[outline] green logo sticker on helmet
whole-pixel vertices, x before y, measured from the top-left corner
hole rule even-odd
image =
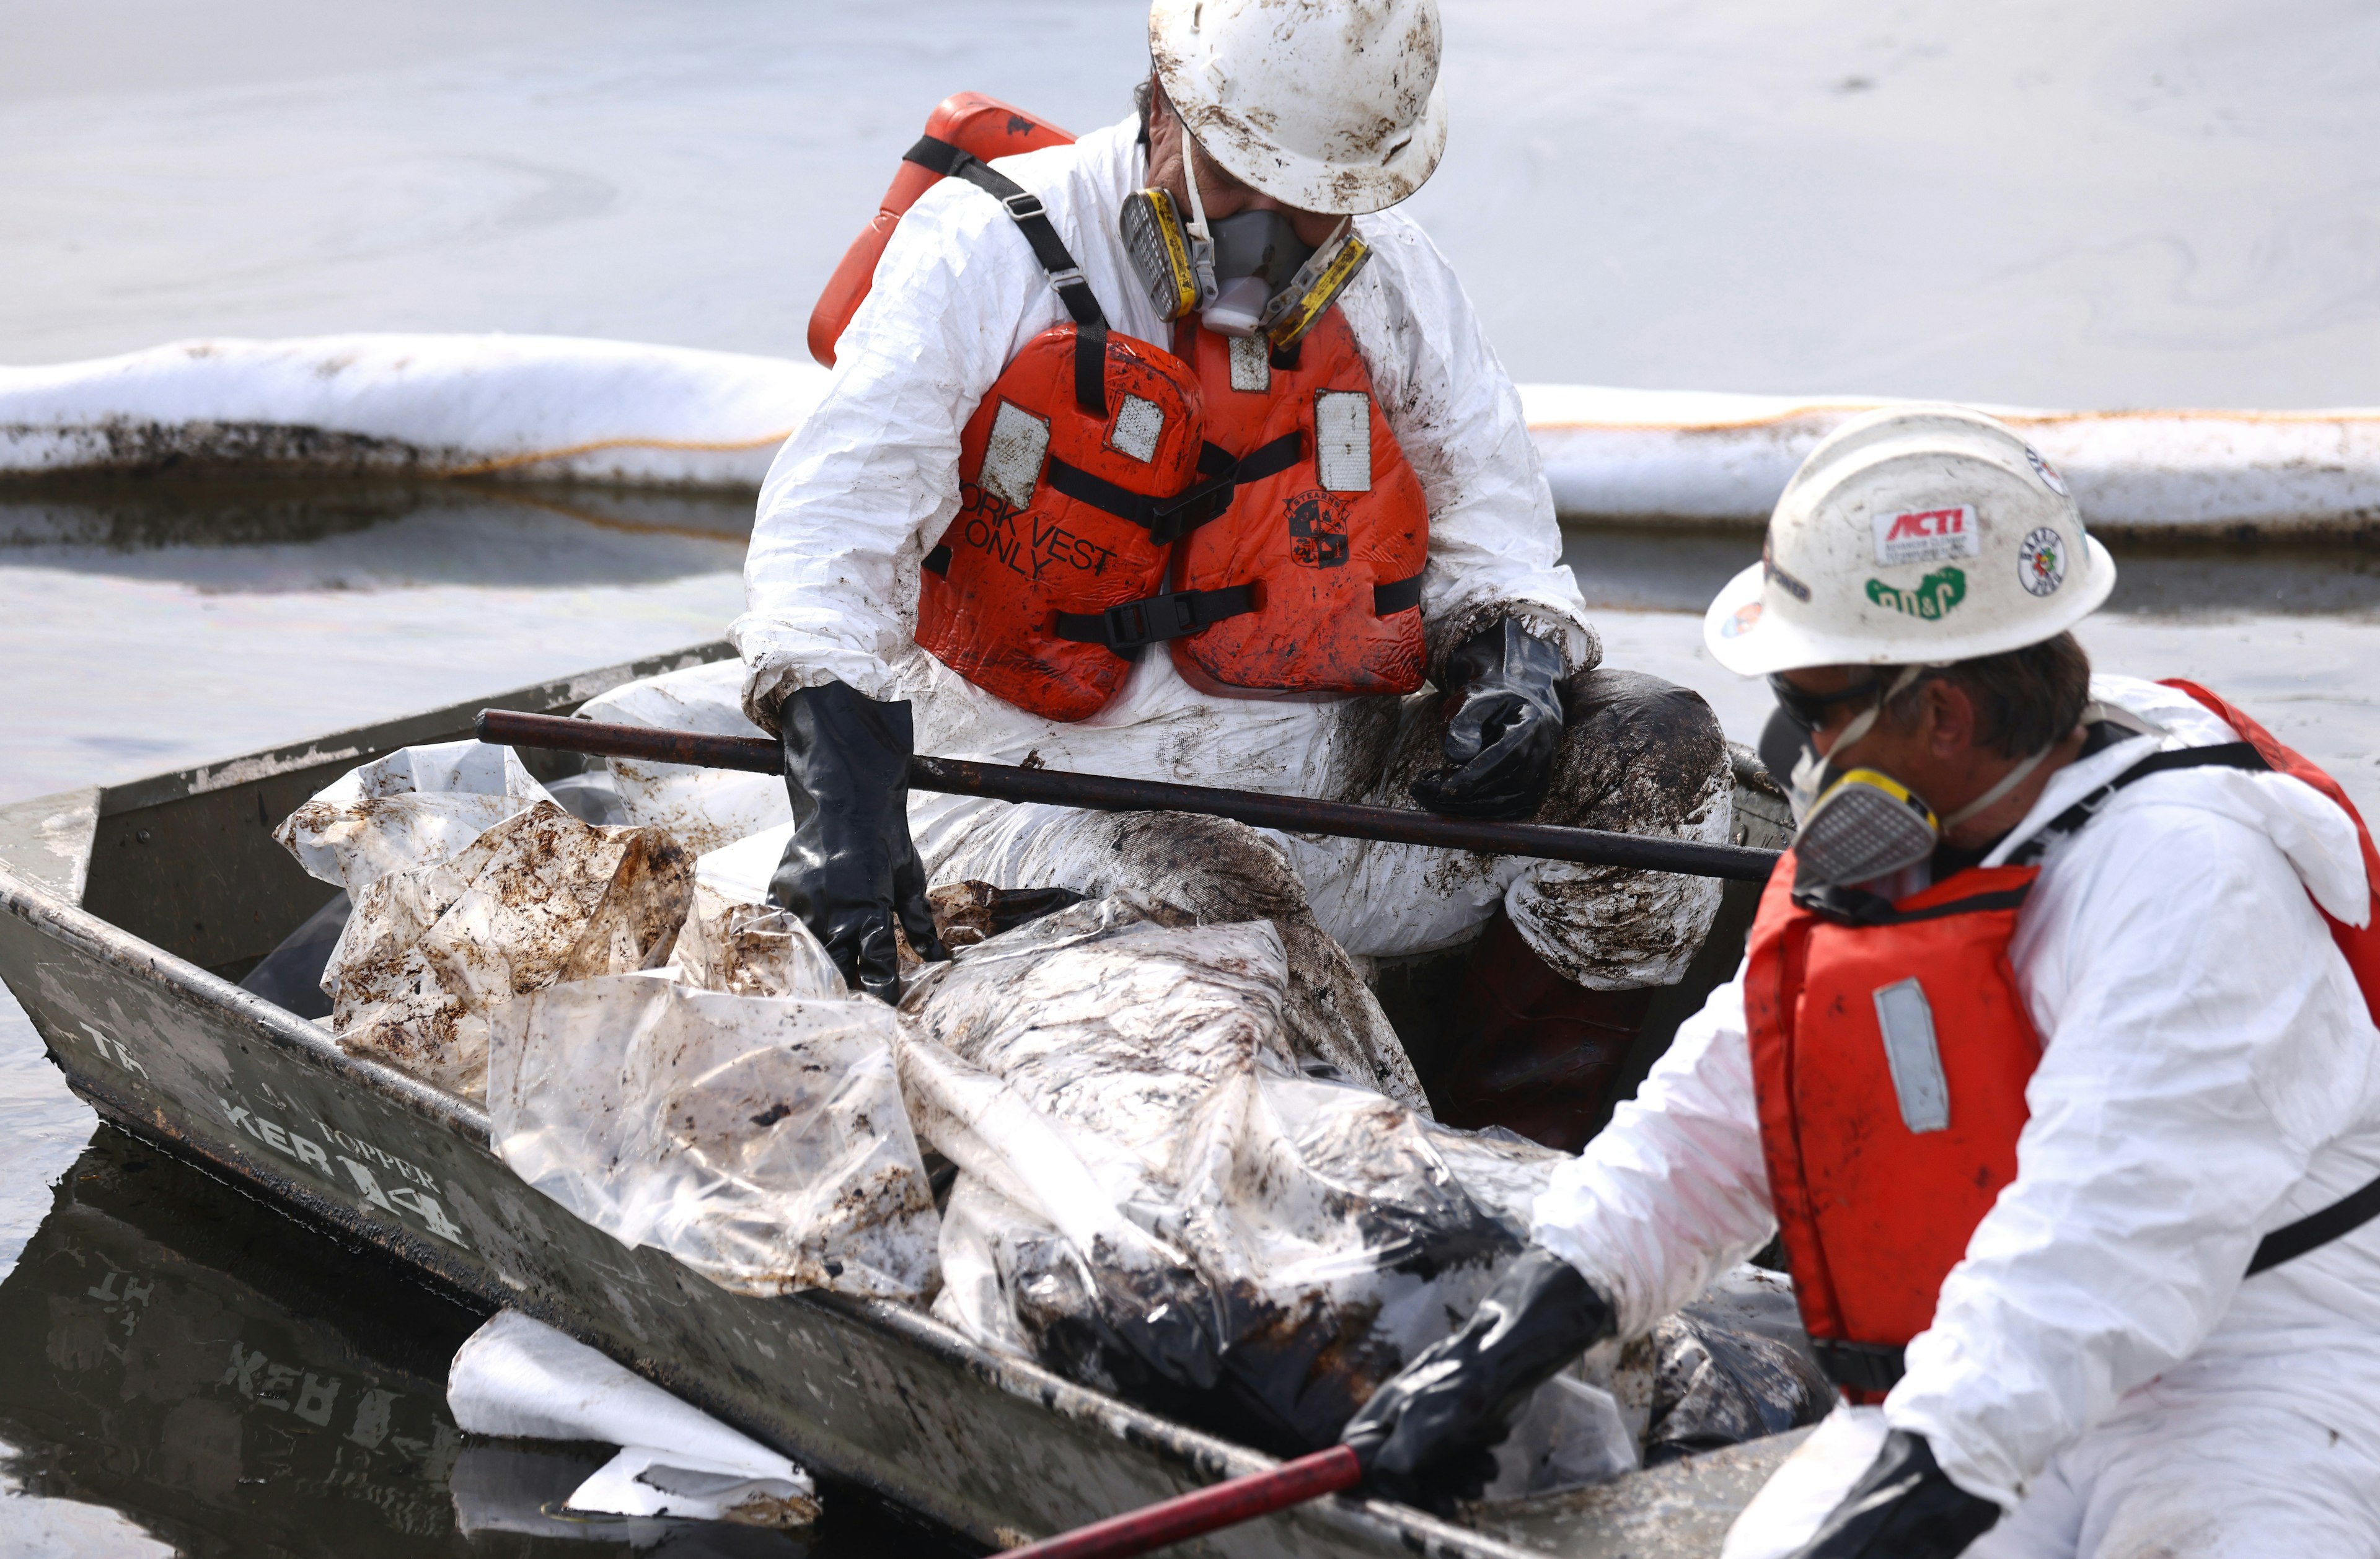
[[[2038,597],[2046,597],[2060,588],[2066,573],[2066,551],[2062,538],[2055,528],[2045,526],[2034,529],[2025,536],[2019,549],[2019,578],[2028,592]]]
[[[1866,584],[1866,594],[1873,603],[1926,621],[1937,621],[1945,617],[1962,601],[1967,591],[1964,572],[1952,565],[1927,574],[1915,588],[1901,588],[1872,577]]]

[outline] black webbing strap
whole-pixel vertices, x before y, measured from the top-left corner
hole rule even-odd
[[[1812,1336],[1808,1341],[1823,1372],[1837,1385],[1848,1389],[1879,1393],[1888,1392],[1905,1373],[1904,1349],[1898,1346],[1863,1343]]]
[[[1105,372],[1107,321],[1083,273],[1051,224],[1040,199],[964,150],[931,136],[923,137],[903,158],[945,176],[960,177],[998,199],[1019,228],[1076,326],[1075,388],[1077,402],[1087,414],[1106,417]]]
[[[922,560],[923,569],[940,575],[947,575],[953,556],[951,548],[946,544],[941,544],[930,550]]]
[[[1055,613],[1055,636],[1073,642],[1102,645],[1127,658],[1146,645],[1192,635],[1218,622],[1257,610],[1255,589],[1247,585],[1215,590],[1186,590],[1125,602],[1096,614]]]
[[[1404,610],[1416,609],[1420,603],[1423,575],[1418,573],[1404,579],[1376,585],[1374,590],[1374,610],[1376,616],[1384,617]]]
[[[1829,884],[1792,891],[1792,901],[1798,906],[1840,925],[1861,927],[1906,925],[1964,914],[2020,909],[2032,888],[2029,882],[2013,888],[1981,893],[1915,909],[1902,910],[1887,897],[1852,887]]]
[[[2308,1253],[2380,1217],[2380,1179],[2376,1179],[2326,1207],[2268,1233],[2258,1244],[2243,1275],[2251,1277]],[[1826,1375],[1840,1387],[1871,1392],[1888,1392],[1905,1373],[1904,1350],[1901,1347],[1811,1337],[1811,1348]]]
[[[2326,1207],[2269,1233],[2259,1242],[2245,1274],[2250,1277],[2293,1259],[2351,1232],[2380,1216],[2380,1178],[2372,1182]]]
[[[2145,756],[2060,813],[2012,852],[2007,861],[2011,864],[2027,864],[2039,858],[2056,839],[2077,832],[2090,821],[2119,790],[2149,775],[2191,767],[2225,767],[2254,771],[2269,770],[2270,765],[2252,744],[2242,742],[2163,751]]]
[[[1167,497],[1152,497],[1133,492],[1053,456],[1048,459],[1043,480],[1056,491],[1148,529],[1154,544],[1164,546],[1225,513],[1238,483],[1273,475],[1294,465],[1303,453],[1303,433],[1293,431],[1273,441],[1236,463],[1216,445],[1205,444],[1198,465],[1206,478],[1181,492]]]

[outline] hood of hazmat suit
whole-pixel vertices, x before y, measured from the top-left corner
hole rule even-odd
[[[2028,1086],[2019,1166],[1943,1285],[1932,1324],[1907,1347],[1906,1373],[1882,1404],[1881,1423],[1922,1435],[1959,1487],[2016,1511],[1976,1552],[2071,1553],[2082,1510],[2188,1506],[2217,1529],[2277,1488],[2368,1546],[2380,1508],[2380,1222],[2252,1278],[2243,1276],[2262,1236],[2337,1202],[2380,1174],[2380,1045],[2363,996],[2317,911],[2362,925],[2371,909],[2357,835],[2348,816],[2305,783],[2277,773],[2193,767],[2154,775],[2119,792],[2087,827],[2049,845],[2009,950],[2018,986],[2045,1050]],[[1533,1233],[1613,1297],[1624,1335],[1644,1330],[1773,1230],[1739,979],[1715,993],[1616,1120],[1536,1201]],[[2099,676],[2092,694],[2163,729],[2109,745],[2056,773],[2035,807],[1983,864],[1994,866],[2076,801],[2152,751],[2231,743],[2231,729],[2181,692],[2132,679]],[[2336,1454],[2316,1467],[2253,1427],[2279,1414],[2321,1426]],[[2040,1524],[2068,1523],[2062,1546],[2022,1546]]]

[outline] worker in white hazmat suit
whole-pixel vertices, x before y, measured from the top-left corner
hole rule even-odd
[[[748,610],[734,624],[749,719],[783,735],[795,822],[770,894],[808,921],[856,986],[896,992],[895,925],[929,953],[928,881],[1139,893],[1209,919],[1271,918],[1291,953],[1293,1037],[1305,1057],[1415,1102],[1422,1089],[1354,960],[1476,945],[1470,1005],[1494,1011],[1437,1091],[1442,1105],[1576,1146],[1654,989],[1679,979],[1716,913],[1718,884],[1705,879],[1257,831],[1214,819],[904,795],[903,765],[912,752],[1722,841],[1731,822],[1730,760],[1708,707],[1685,689],[1602,668],[1517,396],[1441,255],[1392,206],[1429,175],[1446,137],[1433,0],[1157,0],[1148,21],[1154,69],[1135,115],[1078,140],[986,163],[929,134],[908,160],[942,176],[898,221],[858,310],[832,344],[834,379],[767,477],[747,568]]]
[[[2005,427],[1951,407],[1880,412],[1845,426],[1811,455],[1777,505],[1765,558],[1713,603],[1706,641],[1730,669],[1768,675],[1804,746],[1793,782],[1802,829],[1766,892],[1743,969],[1685,1028],[1637,1095],[1536,1202],[1533,1249],[1467,1326],[1377,1393],[1348,1432],[1382,1483],[1427,1490],[1463,1477],[1518,1393],[1596,1338],[1637,1333],[1780,1232],[1807,1332],[1846,1399],[1736,1522],[1725,1554],[2016,1559],[2380,1554],[2380,944],[2372,840],[2331,780],[2205,689],[2090,674],[2068,628],[2107,597],[2114,573],[2053,469]]]

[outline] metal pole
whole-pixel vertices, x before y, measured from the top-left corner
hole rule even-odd
[[[1426,812],[1357,805],[1181,784],[921,756],[911,759],[909,782],[914,789],[1107,811],[1176,811],[1220,816],[1285,832],[1328,835],[1755,882],[1767,880],[1778,852],[1548,825],[1449,817]],[[475,723],[480,740],[496,744],[571,751],[653,762],[770,773],[783,772],[782,751],[774,742],[486,709]]]

